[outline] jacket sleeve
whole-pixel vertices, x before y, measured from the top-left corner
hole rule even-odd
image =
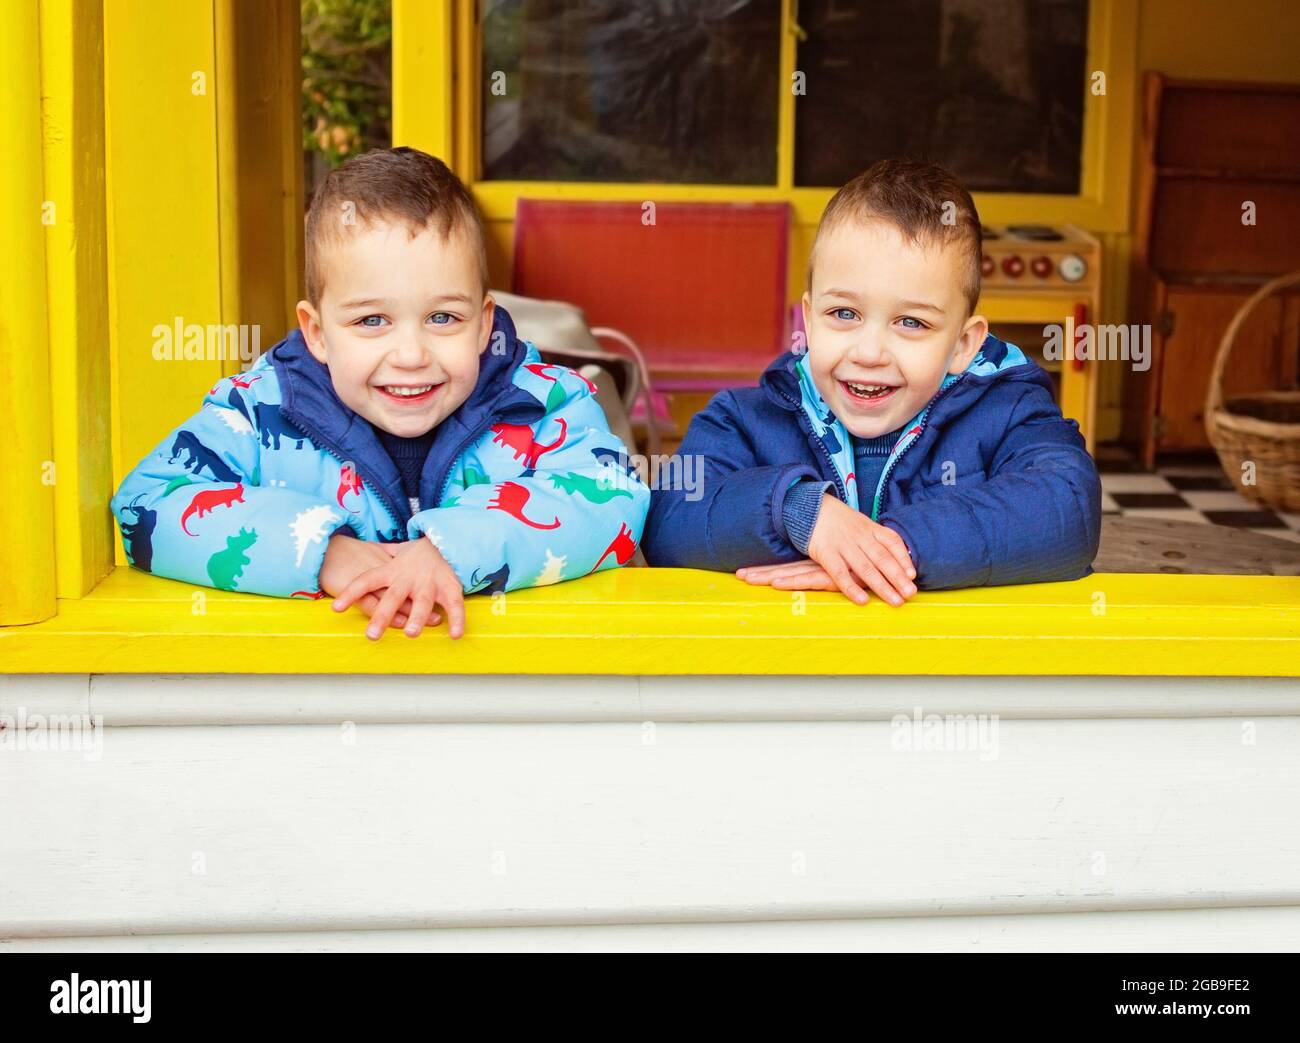
[[[200,585],[283,597],[315,593],[328,538],[343,526],[345,513],[327,498],[285,488],[260,486],[260,441],[249,409],[239,410],[209,395],[199,412],[175,429],[125,477],[111,503],[131,565],[160,576]],[[227,380],[217,384],[223,394],[235,389]]]
[[[696,457],[703,463],[697,488],[656,488],[646,529],[645,552],[651,565],[732,571],[744,567],[798,560],[804,556],[792,545],[782,517],[786,491],[799,479],[821,477],[808,465],[758,465],[753,447],[734,408],[732,392],[722,392],[692,419],[679,451],[684,471]]]
[[[449,494],[439,506],[420,512],[408,522],[408,537],[428,536],[452,567],[466,592],[497,592],[558,582],[629,563],[642,536],[651,493],[628,461],[627,450],[609,428],[602,409],[581,377],[569,372],[558,379],[564,394],[537,423],[510,429],[509,438],[526,438],[533,444],[556,445],[537,456],[535,469],[525,469],[527,453],[517,460],[504,435],[486,436],[475,449],[487,472],[467,486],[463,474],[449,485]]]
[[[905,541],[917,572],[916,585],[922,590],[1069,580],[1089,574],[1100,538],[1100,479],[1075,422],[1064,419],[1045,387],[1032,386],[1014,404],[1005,434],[994,452],[985,481],[966,489],[954,486],[944,494],[884,511],[877,521],[897,531]]]

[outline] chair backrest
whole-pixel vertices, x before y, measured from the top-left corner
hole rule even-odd
[[[787,204],[659,203],[581,202],[520,199],[516,211],[513,291],[532,297],[569,301],[579,306],[592,326],[614,326],[631,336],[645,352],[658,387],[669,389],[706,389],[750,382],[784,348],[789,224]]]

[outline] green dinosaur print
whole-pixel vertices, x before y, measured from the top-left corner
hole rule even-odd
[[[552,385],[546,405],[546,409],[548,413],[552,413],[566,401],[567,394],[558,379]]]
[[[163,494],[164,499],[177,489],[186,485],[195,484],[192,478],[187,474],[180,475],[170,480],[167,484]]]
[[[483,484],[489,484],[489,479],[486,474],[471,465],[465,465],[464,472],[463,487],[467,489],[473,486]]]
[[[460,497],[455,495],[446,498],[437,506],[442,507],[453,507],[459,504]]]
[[[236,589],[236,581],[242,574],[243,567],[251,561],[243,552],[253,545],[258,537],[255,529],[252,530],[241,528],[239,533],[226,539],[227,548],[213,554],[209,559],[207,565],[208,574],[215,587],[230,590]]]
[[[565,474],[551,474],[550,480],[556,488],[571,494],[579,494],[590,502],[599,504],[607,502],[618,496],[632,498],[633,494],[627,490],[612,487],[599,480],[571,472]]]

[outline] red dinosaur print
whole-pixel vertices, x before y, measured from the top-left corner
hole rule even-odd
[[[558,516],[549,524],[535,522],[524,516],[523,509],[531,495],[530,489],[516,483],[507,481],[496,485],[495,498],[488,503],[487,509],[501,510],[527,525],[537,529],[554,529],[560,527]]]
[[[576,370],[552,364],[527,364],[523,367],[542,379],[554,382],[558,380],[558,376],[549,376],[545,371],[549,369],[555,369],[568,372],[584,382],[592,395],[597,395],[597,386],[589,379]]]
[[[324,590],[317,590],[315,591],[294,591],[289,597],[296,597],[307,598],[315,600],[319,600],[328,596]]]
[[[197,513],[200,518],[220,506],[231,506],[235,503],[243,503],[244,488],[241,481],[232,488],[203,490],[195,495],[181,517],[180,521],[181,527],[186,534],[192,536],[198,535],[189,530],[186,523],[190,517]]]
[[[251,383],[261,378],[261,375],[255,376],[251,378],[247,378],[236,375],[230,377],[231,382],[237,387],[248,390],[251,386]],[[220,383],[216,384],[209,391],[209,395],[215,395]]]
[[[598,570],[605,559],[612,552],[620,566],[626,565],[632,558],[636,550],[636,541],[632,538],[631,531],[626,524],[621,524],[619,532],[600,557],[589,573],[593,573]]]
[[[344,507],[343,498],[349,492],[360,494],[362,487],[362,479],[354,467],[345,464],[342,468],[340,480],[337,490],[337,501],[340,507]],[[352,513],[358,513],[350,508],[346,508]]]
[[[557,418],[560,428],[560,434],[554,442],[544,445],[535,441],[531,427],[527,425],[518,425],[499,423],[491,427],[494,434],[493,443],[509,447],[515,460],[524,459],[526,469],[535,469],[541,455],[559,448],[564,442],[567,432],[567,422],[562,418]]]

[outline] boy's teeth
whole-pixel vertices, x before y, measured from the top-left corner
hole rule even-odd
[[[427,385],[419,387],[400,387],[390,386],[385,389],[392,394],[400,396],[413,396],[422,394],[432,389],[433,385]]]
[[[889,385],[868,385],[851,382],[846,381],[851,390],[860,395],[878,395],[892,389]]]

